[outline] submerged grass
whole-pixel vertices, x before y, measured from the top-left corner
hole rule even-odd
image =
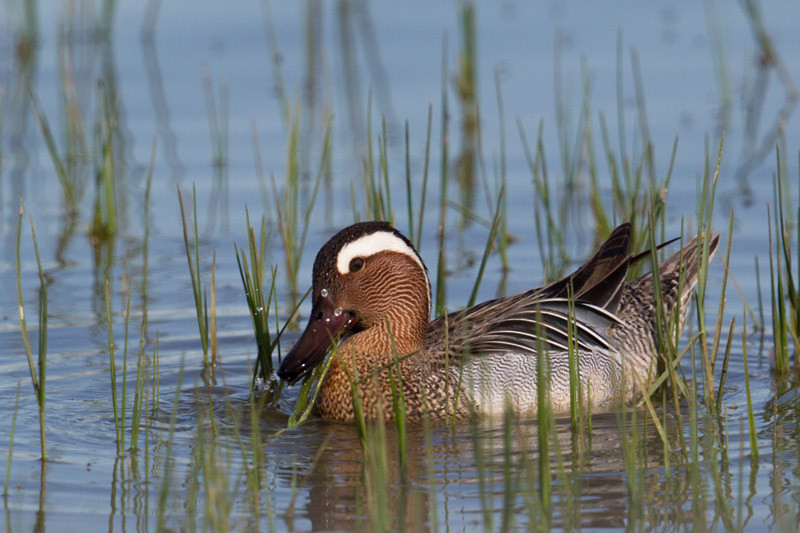
[[[16,423],[19,406],[19,400],[21,387],[21,383],[18,383],[16,392],[14,409],[9,434],[9,442],[7,454],[6,469],[2,496],[7,497],[9,493],[8,492],[12,462],[14,437],[16,429]]]

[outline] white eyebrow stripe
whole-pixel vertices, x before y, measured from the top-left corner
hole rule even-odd
[[[421,260],[415,251],[405,242],[394,233],[383,231],[378,231],[361,237],[354,241],[349,243],[342,247],[337,256],[337,270],[343,275],[349,273],[349,265],[351,260],[356,257],[367,257],[385,251],[391,251],[404,254],[413,259],[425,273],[425,268]]]

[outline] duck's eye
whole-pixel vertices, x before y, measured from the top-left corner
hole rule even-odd
[[[349,271],[352,273],[359,271],[363,266],[364,262],[363,258],[357,257],[351,260],[349,264]]]

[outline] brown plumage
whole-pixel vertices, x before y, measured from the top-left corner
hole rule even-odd
[[[535,411],[537,398],[536,367],[546,351],[550,366],[550,402],[556,412],[569,410],[568,344],[573,343],[578,355],[581,381],[595,410],[605,407],[621,396],[629,398],[634,394],[633,381],[651,379],[657,359],[655,298],[651,273],[626,283],[629,266],[643,256],[629,256],[630,224],[620,225],[587,263],[562,280],[515,295],[492,300],[429,322],[431,301],[430,284],[424,263],[406,238],[385,222],[367,222],[346,227],[323,246],[315,259],[312,296],[313,308],[306,330],[280,366],[279,376],[293,383],[322,361],[338,336],[342,339],[334,353],[329,372],[322,382],[315,411],[320,416],[341,421],[353,420],[353,392],[360,396],[366,418],[376,418],[380,408],[388,419],[392,417],[392,390],[402,390],[407,416],[415,420],[427,414],[434,418],[478,412],[499,412],[509,399],[518,410]],[[660,265],[659,274],[667,317],[679,310],[678,325],[682,327],[696,281],[699,260],[696,238]],[[720,244],[718,234],[709,240],[708,260]]]

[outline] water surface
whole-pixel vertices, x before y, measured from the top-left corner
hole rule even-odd
[[[0,247],[0,412],[0,459],[6,459],[17,387],[21,387],[4,524],[8,530],[155,530],[161,522],[173,529],[373,529],[387,513],[393,528],[524,528],[541,524],[536,505],[537,421],[522,417],[509,426],[501,419],[408,431],[408,476],[401,478],[394,429],[387,427],[385,471],[366,465],[355,427],[314,420],[283,433],[297,393],[287,389],[274,407],[261,409],[250,400],[250,370],[256,350],[232,245],[246,243],[245,204],[254,221],[265,215],[269,232],[267,263],[278,267],[279,320],[293,308],[270,179],[283,191],[291,120],[298,120],[300,205],[305,207],[320,161],[325,127],[333,132],[329,168],[313,213],[298,274],[300,294],[308,286],[314,253],[334,231],[367,213],[362,179],[371,138],[376,161],[383,116],[396,227],[406,232],[404,123],[408,121],[411,177],[417,206],[424,172],[427,117],[432,108],[430,178],[420,254],[435,272],[441,159],[443,67],[449,119],[447,168],[454,177],[465,139],[456,83],[462,39],[461,8],[445,4],[279,3],[235,6],[212,2],[163,3],[151,33],[144,21],[151,4],[125,3],[116,6],[109,32],[104,30],[102,9],[86,1],[40,6],[32,24],[19,7],[9,7],[0,20]],[[727,240],[728,215],[735,211],[730,275],[723,321],[723,347],[730,318],[737,317],[721,417],[697,420],[700,448],[666,451],[652,425],[606,413],[593,416],[590,440],[575,437],[566,420],[556,424],[560,451],[553,451],[553,524],[624,529],[633,523],[666,528],[724,525],[725,500],[742,527],[798,528],[800,395],[794,382],[776,378],[770,365],[772,351],[767,214],[777,167],[774,146],[781,143],[792,197],[797,202],[799,127],[793,108],[800,69],[800,13],[790,1],[762,5],[763,27],[782,63],[782,73],[765,61],[756,19],[737,4],[535,4],[505,3],[477,8],[476,73],[482,152],[472,188],[450,184],[449,198],[486,220],[503,171],[507,188],[508,272],[497,253],[490,258],[478,300],[519,292],[544,281],[546,269],[535,231],[535,191],[519,130],[534,148],[540,123],[551,188],[566,197],[568,175],[580,176],[563,220],[567,267],[589,256],[597,239],[595,219],[587,206],[591,157],[574,152],[589,117],[602,203],[611,206],[613,190],[601,132],[605,121],[612,153],[636,166],[646,141],[652,142],[653,174],[661,180],[669,171],[673,145],[678,138],[666,207],[666,235],[696,227],[698,184],[726,132],[713,223]],[[63,157],[70,143],[68,102],[76,103],[88,149],[95,149],[100,82],[119,107],[115,151],[119,232],[103,243],[88,236],[95,196],[95,156],[74,163],[74,175],[83,188],[76,214],[70,215],[29,96],[37,95]],[[48,285],[47,436],[49,462],[40,462],[38,417],[17,317],[15,260],[18,208],[22,198],[33,217]],[[147,311],[145,350],[150,358],[159,339],[159,394],[137,452],[118,456],[111,398],[108,335],[103,289],[107,278],[111,287],[118,379],[122,379],[124,280],[132,279],[127,402],[131,403],[142,316]],[[220,362],[212,379],[206,379],[180,219],[177,186],[188,201],[196,187],[202,281],[208,285],[215,251]],[[447,213],[447,302],[451,310],[464,305],[473,285],[489,229],[453,208]],[[765,329],[756,332],[748,315],[749,371],[760,455],[754,457],[748,440],[741,326],[745,300],[759,317],[755,256],[760,262]],[[27,221],[20,248],[25,306],[35,346],[38,273]],[[656,400],[671,443],[692,435],[691,407]],[[146,175],[154,136],[157,140],[151,207],[147,299],[142,297]],[[706,322],[715,328],[723,268],[717,258],[709,274]],[[625,466],[624,435],[639,438],[637,468]],[[206,83],[213,87],[218,136],[210,122]],[[284,353],[300,333],[292,328],[281,342]],[[254,138],[264,171],[260,178],[254,155]],[[223,139],[223,164],[216,158]],[[691,376],[689,357],[681,368]]]

